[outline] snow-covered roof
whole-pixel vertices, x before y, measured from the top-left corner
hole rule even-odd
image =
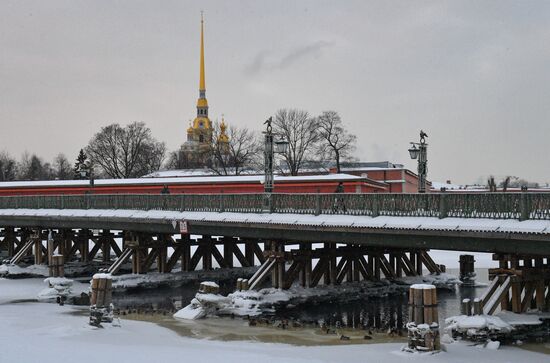
[[[202,168],[204,169],[185,169],[169,170],[157,171],[143,176],[140,178],[158,178],[181,177],[185,177],[208,176],[220,176],[211,170]],[[250,169],[240,171],[240,175],[258,175],[264,172]]]
[[[434,181],[432,181],[432,189],[439,190],[442,188],[446,188],[448,190],[452,190],[465,189],[466,187],[465,185],[461,185],[455,184],[446,183]]]
[[[185,177],[157,178],[110,179],[98,179],[93,181],[95,186],[130,185],[153,185],[176,184],[204,184],[227,183],[263,183],[264,175],[241,175],[239,176],[219,176]],[[86,187],[90,185],[89,180],[54,180],[50,181],[24,181],[0,182],[0,188],[9,188],[54,187]],[[335,182],[344,181],[366,181],[366,178],[347,174],[328,174],[324,175],[292,176],[274,176],[275,182],[295,182],[318,181],[331,181]]]

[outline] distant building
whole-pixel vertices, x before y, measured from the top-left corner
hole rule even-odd
[[[341,164],[341,173],[365,177],[369,179],[384,183],[388,187],[385,192],[394,193],[416,193],[418,190],[418,175],[412,171],[406,168],[401,164],[395,164],[388,161],[382,162],[347,162]],[[330,173],[336,173],[336,168],[331,168]],[[432,182],[428,181],[427,184],[429,190]]]

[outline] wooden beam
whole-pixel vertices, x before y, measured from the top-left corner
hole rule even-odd
[[[303,269],[303,261],[293,261],[293,262],[285,274],[283,283],[282,288],[285,289],[289,289],[292,285],[292,284],[296,279],[301,269]]]

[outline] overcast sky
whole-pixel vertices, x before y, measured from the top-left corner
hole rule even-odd
[[[540,182],[550,181],[550,1],[200,1],[48,1],[0,0],[0,147],[18,158],[26,150],[50,160],[61,151],[72,161],[99,128],[110,123],[146,122],[156,138],[166,142],[169,149],[176,149],[185,140],[188,121],[194,117],[198,86],[200,11],[204,9],[207,96],[213,121],[224,115],[228,123],[260,130],[263,121],[281,107],[303,108],[314,115],[329,109],[337,110],[358,140],[357,157],[363,161],[391,160],[417,170],[408,155],[408,141],[416,141],[421,127],[429,136],[429,179],[471,183],[486,175],[514,175]]]

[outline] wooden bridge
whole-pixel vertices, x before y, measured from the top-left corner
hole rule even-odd
[[[177,266],[185,271],[194,270],[202,262],[202,268],[224,267],[262,265],[250,283],[255,287],[270,275],[274,287],[288,288],[296,280],[304,286],[313,286],[317,284],[419,275],[425,268],[432,273],[440,273],[441,267],[431,259],[427,251],[431,249],[490,252],[500,261],[523,261],[522,265],[502,262],[498,275],[517,274],[519,270],[536,269],[543,282],[550,269],[550,193],[516,193],[360,194],[272,194],[268,204],[264,194],[91,195],[27,196],[0,197],[0,225],[3,239],[0,246],[5,249],[13,264],[32,253],[36,264],[42,263],[55,251],[65,256],[65,260],[90,261],[99,256],[113,274],[126,262],[131,261],[133,273],[146,273],[154,264],[159,272],[169,272]],[[187,226],[186,233],[179,233],[183,223]],[[122,245],[115,243],[116,238],[122,239]],[[46,241],[51,230],[51,241]]]

